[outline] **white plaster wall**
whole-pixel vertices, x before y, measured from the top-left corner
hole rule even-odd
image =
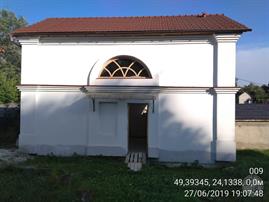
[[[235,74],[235,43],[228,43],[218,44],[216,57],[216,48],[210,43],[178,43],[172,44],[140,43],[133,42],[124,44],[113,43],[109,44],[79,43],[68,44],[52,43],[22,44],[22,73],[21,84],[76,85],[85,85],[89,84],[98,85],[133,85],[206,87],[215,86],[233,86]],[[93,103],[81,92],[41,92],[37,90],[33,92],[22,92],[22,104],[20,146],[27,145],[37,146],[35,152],[40,153],[40,145],[57,146],[57,152],[71,154],[72,149],[68,146],[78,146],[80,154],[124,155],[127,151],[128,135],[128,102],[146,102],[142,100],[105,100],[117,103],[111,113],[115,113],[116,131],[108,135],[101,134],[99,130],[101,126],[99,122],[99,104],[102,100],[96,100],[95,111],[93,111]],[[156,98],[154,107],[155,112],[149,114],[148,143],[150,157],[159,157],[161,161],[191,161],[198,160],[204,163],[212,162],[213,156],[212,141],[217,140],[217,149],[222,154],[230,153],[235,154],[233,145],[234,141],[234,95],[217,93],[216,99],[213,103],[213,96],[205,92],[190,91],[186,93],[182,92],[162,93]],[[120,80],[114,80],[96,79],[107,60],[118,55],[129,55],[137,58],[144,62],[151,72],[153,79],[135,80],[130,79]],[[213,111],[216,104],[217,128],[213,129]],[[148,100],[150,111],[153,109],[152,100]],[[217,138],[213,139],[213,130],[217,130]],[[44,147],[44,153],[52,149]],[[225,159],[220,156],[219,160]]]
[[[89,135],[89,146],[103,146],[122,147],[126,148],[126,134],[127,127],[123,128],[124,122],[123,124],[122,116],[124,116],[124,120],[127,116],[125,107],[123,102],[118,100],[102,99],[97,99],[95,105],[95,112],[92,107],[90,110],[90,120],[89,124],[91,128]],[[105,107],[107,111],[105,114],[101,114],[104,109],[101,109],[102,105],[108,105]],[[111,124],[115,124],[112,128]],[[105,129],[110,126],[110,129]],[[113,128],[115,131],[110,130]],[[109,107],[109,105],[114,105],[112,106]]]
[[[83,93],[63,92],[36,92],[32,93],[26,92],[22,92],[21,120],[20,145],[84,145],[87,140],[87,135],[89,104],[89,100]]]
[[[107,152],[111,155],[117,155],[119,156],[127,154],[128,150],[128,103],[145,103],[149,105],[148,114],[148,155],[151,157],[158,157],[158,126],[158,110],[153,112],[152,105],[152,100],[148,100],[128,99],[124,100],[116,99],[96,99],[95,104],[95,108],[93,111],[93,105],[94,104],[90,103],[89,120],[88,146],[92,152],[89,154],[100,154],[105,155]],[[114,107],[107,110],[112,113],[106,113],[106,117],[101,118],[101,113],[100,106],[104,104],[108,105],[112,104]],[[112,118],[115,125],[115,131],[111,131],[105,135],[102,131],[106,131],[106,127],[111,127],[107,126],[105,122],[111,120]],[[155,108],[159,109],[158,108],[157,104],[155,104]]]
[[[235,137],[234,135],[235,133],[235,95],[233,94],[217,94],[217,121],[218,125],[217,130],[218,136],[218,140],[229,141],[234,141]]]
[[[20,122],[20,133],[29,138],[30,140],[34,136],[35,132],[35,110],[36,106],[35,102],[36,102],[35,92],[23,92],[25,93],[21,93],[21,102],[20,117],[21,115]]]
[[[218,55],[217,59],[218,67],[217,72],[218,78],[217,82],[218,86],[235,86],[235,78],[236,70],[235,72],[236,58],[236,44],[234,43],[229,43],[220,42],[218,45],[217,50],[218,48]]]
[[[115,99],[96,99],[94,107],[91,99],[87,97],[82,92],[22,92],[21,113],[21,130],[19,138],[19,144],[21,149],[26,149],[26,151],[31,153],[46,154],[53,153],[57,155],[71,155],[75,152],[83,155],[87,154],[92,155],[111,155],[120,156],[125,155],[128,151],[128,103],[146,103],[149,105],[148,116],[148,148],[150,157],[158,157],[158,151],[159,147],[158,142],[159,135],[158,130],[158,102],[156,101],[153,112],[152,100],[126,99],[127,100]],[[102,111],[99,106],[103,104],[112,104],[114,108],[106,109],[106,113],[101,116]],[[105,123],[111,119],[115,126],[114,127],[109,123]],[[114,132],[109,129],[114,128]]]
[[[141,60],[147,65],[153,76],[153,80],[136,80],[135,85],[151,85],[174,86],[213,86],[213,45],[208,43],[192,44],[194,43],[170,44],[139,44],[134,43],[130,44],[105,44],[101,45],[95,44],[73,44],[69,45],[65,44],[57,44],[41,43],[36,45],[23,45],[22,58],[22,69],[21,84],[42,84],[75,85],[87,85],[88,74],[92,68],[90,78],[92,84],[133,85],[131,80],[120,81],[116,80],[111,81],[105,80],[94,80],[99,74],[105,62],[111,58],[120,55],[128,55],[133,56]]]
[[[201,162],[209,162],[212,160],[210,155],[211,149],[211,142],[213,139],[213,99],[212,95],[206,94],[161,94],[159,97],[159,129],[160,137],[159,142],[160,152],[164,152],[164,156],[160,155],[160,160],[171,161],[191,161],[198,160]]]
[[[225,93],[217,92],[216,99],[216,113],[216,140],[217,138],[216,145],[216,160],[221,161],[235,161],[236,159],[236,153],[235,132],[235,97],[234,93]]]

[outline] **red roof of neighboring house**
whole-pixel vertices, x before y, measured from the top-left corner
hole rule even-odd
[[[172,16],[156,16],[134,17],[105,17],[83,18],[49,18],[30,26],[18,29],[13,32],[13,36],[35,35],[76,34],[127,34],[140,33],[144,34],[165,33],[188,34],[219,33],[239,33],[252,30],[247,27],[221,14],[202,14],[200,15]]]

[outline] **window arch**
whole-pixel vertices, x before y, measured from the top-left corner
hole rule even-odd
[[[104,66],[99,77],[100,78],[107,78],[111,79],[116,78],[121,79],[132,78],[145,79],[152,78],[150,73],[148,69],[142,62],[137,59],[133,57],[127,56],[119,56],[109,60]]]

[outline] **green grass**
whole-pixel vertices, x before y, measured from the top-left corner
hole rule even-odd
[[[132,172],[128,170],[123,158],[93,157],[37,157],[22,164],[16,166],[0,167],[0,200],[5,202],[14,201],[36,202],[43,201],[120,201],[155,201],[153,202],[162,201],[250,201],[269,201],[269,150],[261,151],[246,150],[237,152],[237,163],[227,164],[212,168],[202,168],[198,166],[183,166],[175,168],[169,168],[165,166],[154,163],[144,166],[141,172]],[[175,178],[200,178],[198,179],[207,178],[211,179],[216,178],[243,178],[247,176],[250,167],[263,167],[264,173],[260,176],[264,182],[264,198],[240,198],[234,197],[224,198],[199,198],[195,197],[189,198],[184,198],[184,187],[174,185]],[[242,189],[239,187],[209,188],[201,187],[189,187],[189,189]]]

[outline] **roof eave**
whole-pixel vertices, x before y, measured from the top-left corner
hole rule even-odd
[[[86,31],[76,32],[13,32],[10,34],[14,37],[20,37],[39,36],[65,36],[69,35],[76,36],[90,36],[88,35],[95,36],[135,36],[133,35],[142,36],[162,36],[166,35],[170,36],[181,35],[202,35],[223,34],[241,34],[244,32],[252,31],[252,29],[246,28],[247,29],[229,30],[217,30],[195,31],[197,30],[181,31],[174,30],[168,31],[153,31],[155,30],[147,31],[106,31],[90,32]]]

